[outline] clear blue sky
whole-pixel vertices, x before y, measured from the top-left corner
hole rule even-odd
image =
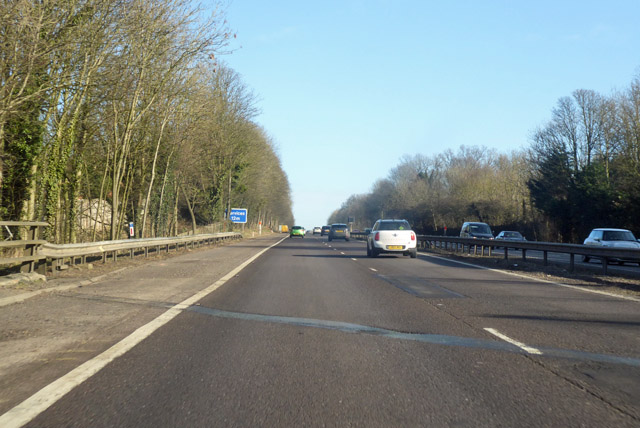
[[[564,1],[425,1],[393,0],[292,1],[234,0],[227,9],[228,26],[237,33],[234,53],[224,57],[224,61],[243,76],[245,82],[259,98],[260,115],[255,119],[273,138],[291,185],[295,223],[308,228],[325,224],[329,215],[351,195],[369,192],[375,180],[386,177],[404,154],[435,154],[464,145],[482,145],[505,153],[528,146],[530,133],[548,120],[559,97],[568,96],[576,89],[592,89],[606,95],[628,88],[633,78],[640,75],[640,0]]]

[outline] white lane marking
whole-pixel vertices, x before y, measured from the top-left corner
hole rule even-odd
[[[0,427],[7,428],[18,428],[28,423],[41,413],[51,406],[74,388],[98,372],[116,358],[124,354],[186,309],[223,285],[268,250],[282,242],[287,238],[283,239],[264,249],[247,260],[220,279],[211,285],[176,305],[145,325],[141,327],[99,355],[79,366],[67,374],[53,382],[7,412],[0,416]]]
[[[358,260],[355,258],[351,258],[351,260],[356,261]]]
[[[373,268],[368,268],[372,271],[377,272],[377,270]]]
[[[525,344],[515,340],[507,336],[492,328],[483,328],[488,332],[498,337],[503,340],[516,346],[530,354],[540,355],[544,354],[539,349],[532,347],[528,346]]]
[[[345,253],[343,252],[341,252],[341,255],[345,255]]]
[[[521,278],[550,284],[566,288],[597,294],[608,296],[636,302],[640,302],[640,299],[630,296],[626,296],[598,290],[594,290],[572,285],[560,283],[553,281],[537,278],[520,274],[500,270],[464,262],[443,257],[436,256],[428,253],[420,252],[420,254],[431,257],[456,263],[463,265],[496,272]]]

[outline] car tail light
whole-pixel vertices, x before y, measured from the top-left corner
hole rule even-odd
[[[413,242],[416,238],[414,233],[412,231],[411,235],[411,239]]]
[[[376,232],[374,239],[375,241],[379,241],[380,237],[380,236],[379,232]]]

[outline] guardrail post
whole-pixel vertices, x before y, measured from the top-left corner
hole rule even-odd
[[[570,264],[569,271],[572,272],[574,271],[575,254],[574,253],[570,253]]]
[[[522,258],[523,262],[526,261],[526,249],[522,249]]]
[[[608,267],[608,262],[609,262],[607,257],[604,257],[600,260],[602,260],[602,271],[603,275],[607,275]]]
[[[507,260],[508,260],[508,247],[504,247],[504,259]]]
[[[544,250],[546,251],[543,251],[543,262],[544,266],[548,266],[548,251]]]

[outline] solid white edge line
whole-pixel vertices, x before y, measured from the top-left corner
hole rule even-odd
[[[492,328],[484,328],[484,330],[494,335],[503,340],[516,346],[521,349],[530,354],[540,355],[544,354],[540,350],[534,347],[529,346],[525,344],[515,340],[507,336]]]
[[[538,278],[534,277],[501,270],[490,268],[483,266],[442,257],[428,253],[420,252],[420,254],[426,256],[448,261],[459,264],[500,273],[517,277],[536,281],[581,291],[613,297],[636,302],[640,302],[640,299],[634,297],[621,295],[599,290],[593,290],[581,287]]]
[[[185,300],[174,306],[150,322],[142,326],[113,346],[45,387],[7,412],[0,416],[0,427],[7,428],[18,428],[28,423],[41,413],[51,406],[74,388],[98,372],[108,364],[118,357],[124,354],[171,320],[185,309],[203,298],[223,285],[265,252],[287,239],[284,238],[259,252],[238,266],[216,282]]]

